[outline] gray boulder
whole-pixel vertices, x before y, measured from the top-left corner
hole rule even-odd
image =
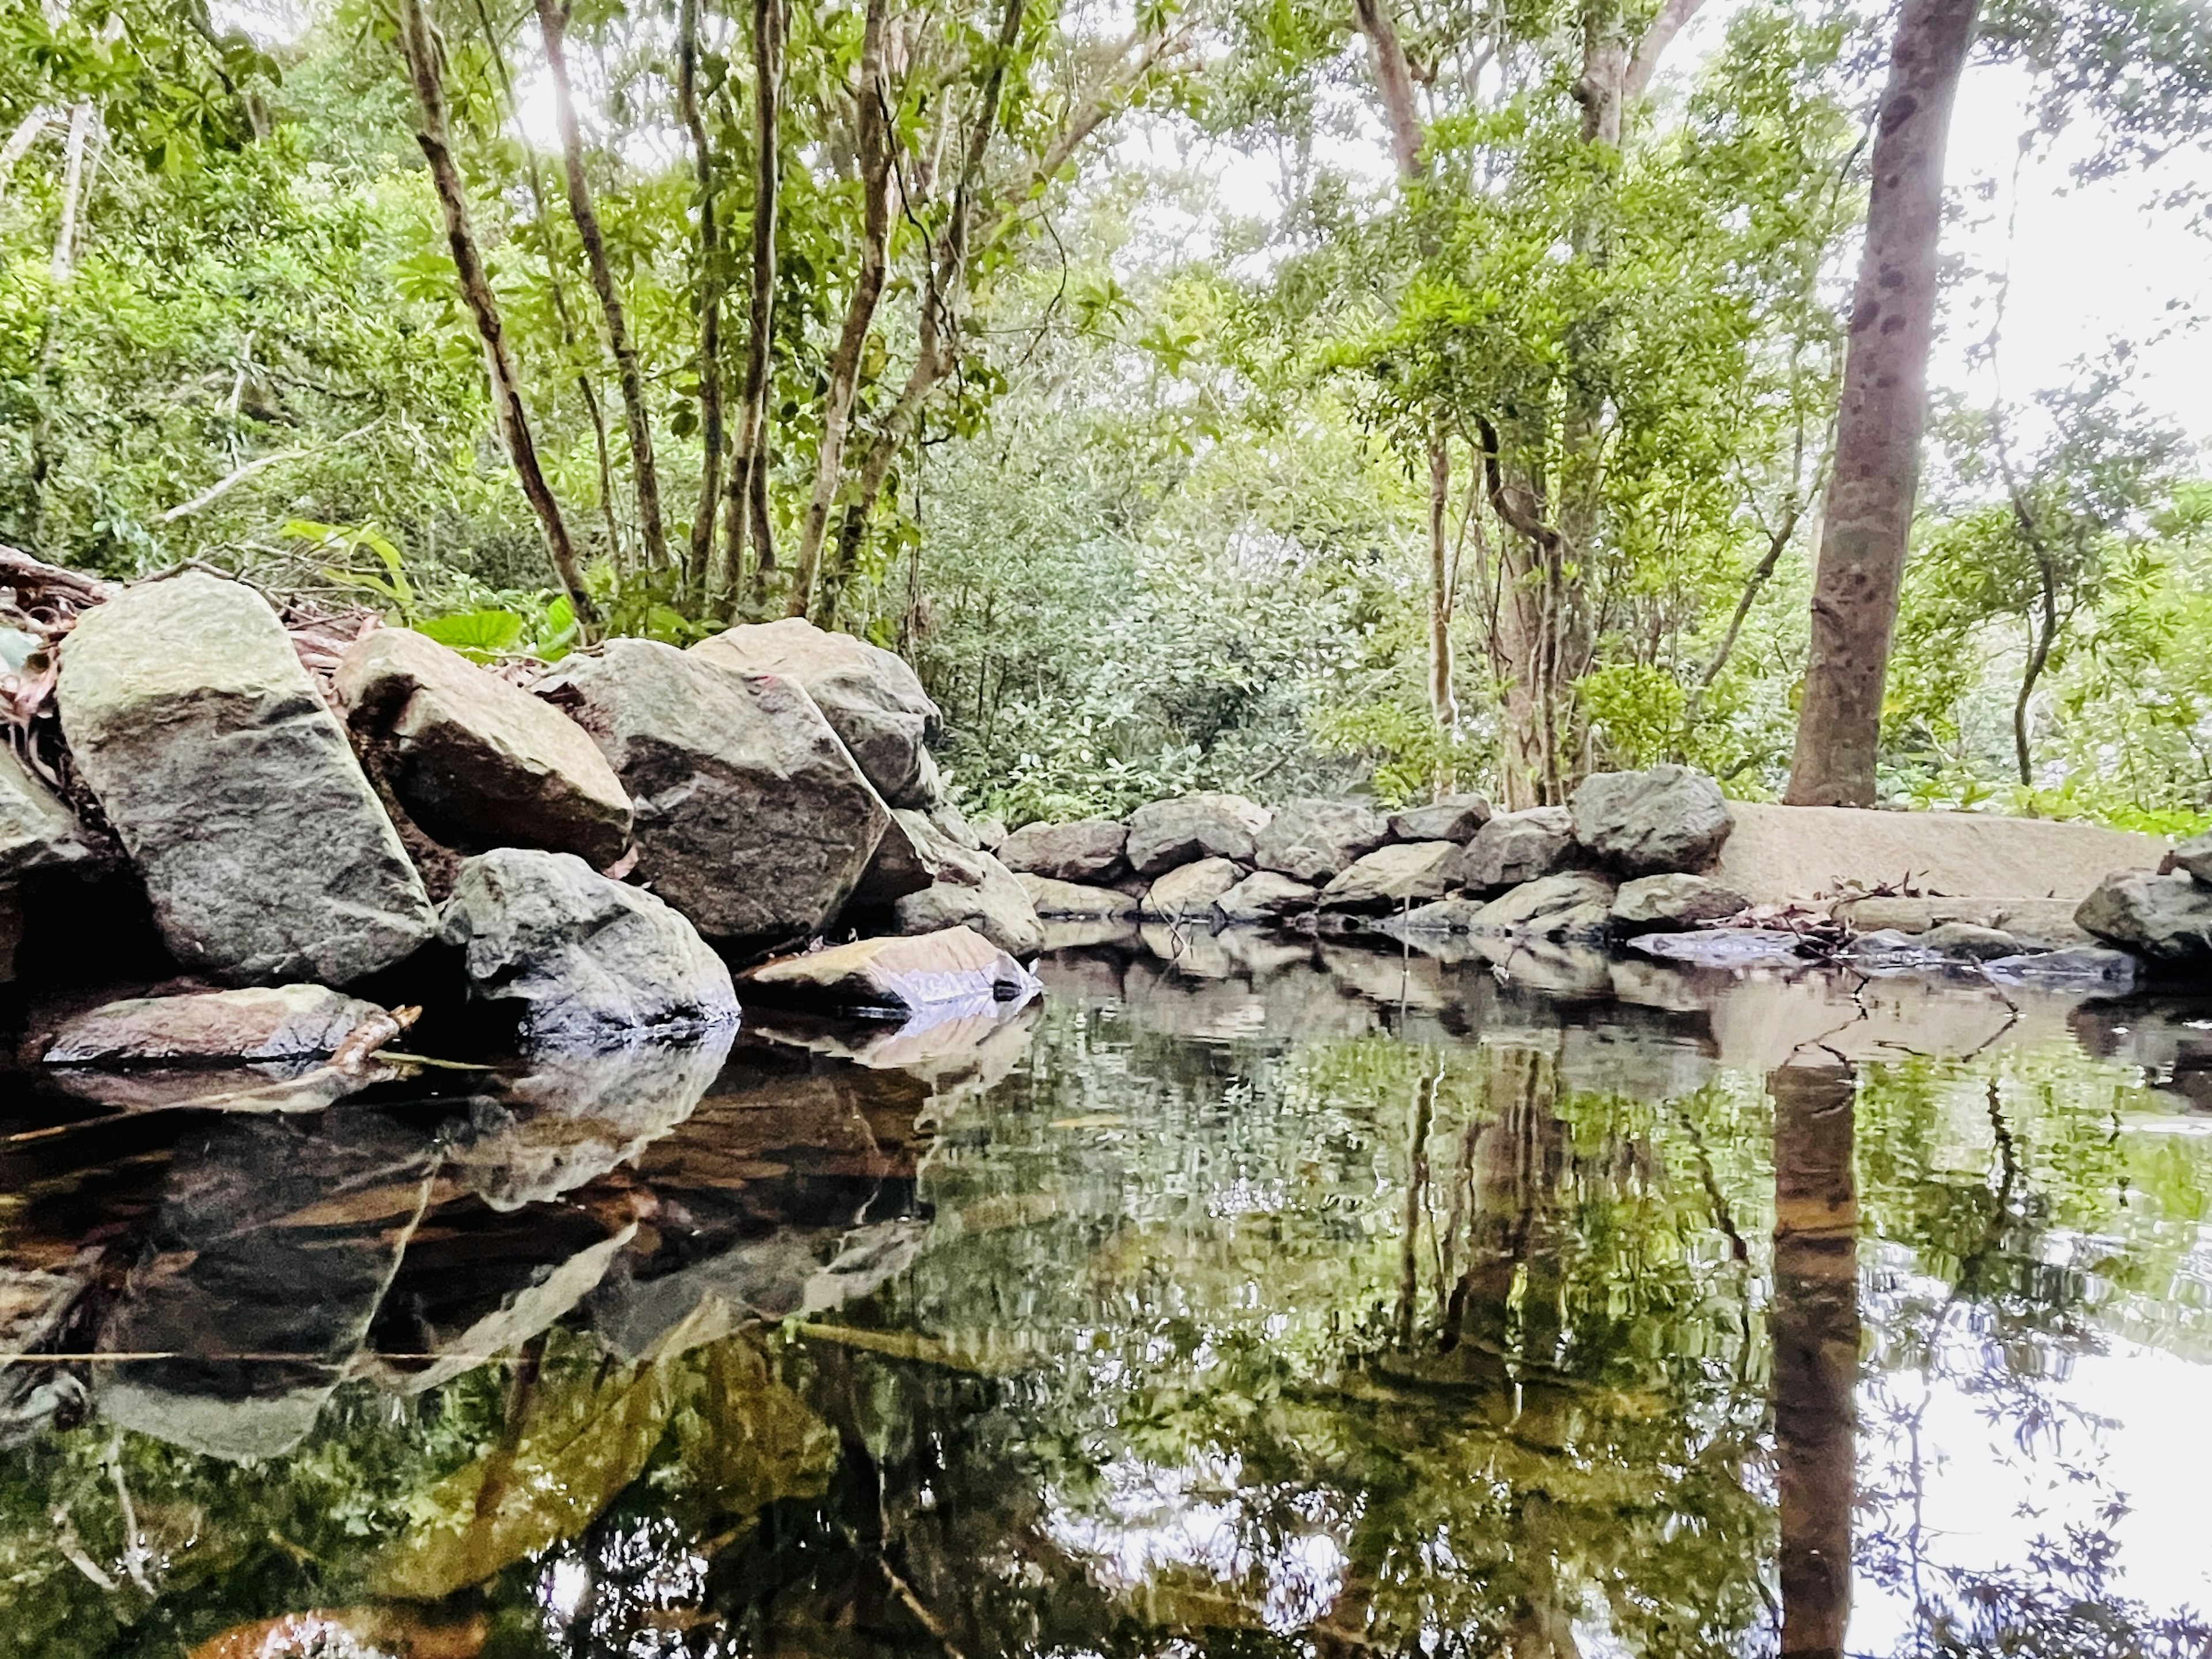
[[[1127,872],[1125,851],[1129,835],[1128,826],[1112,819],[1089,819],[1061,823],[1033,823],[1006,836],[995,854],[1011,870],[1064,882],[1108,883]]]
[[[1474,793],[1449,794],[1433,803],[1401,811],[1389,819],[1390,838],[1401,841],[1449,840],[1465,843],[1494,815],[1488,799]]]
[[[1018,878],[992,854],[968,850],[939,840],[933,849],[939,866],[939,878],[928,887],[899,899],[891,911],[895,931],[902,935],[921,935],[967,927],[1002,951],[1017,957],[1030,957],[1043,948],[1044,933],[1034,907]]]
[[[1148,920],[1190,921],[1209,917],[1216,901],[1237,886],[1250,873],[1249,867],[1225,858],[1214,857],[1174,868],[1155,881],[1142,904],[1140,914]]]
[[[1698,923],[1732,917],[1750,906],[1745,896],[1708,878],[1682,873],[1668,873],[1637,878],[1620,884],[1612,909],[1612,922],[1622,931],[1688,928]]]
[[[2174,847],[2166,860],[2166,869],[2181,871],[2203,884],[2212,884],[2212,833],[2206,833],[2184,840]]]
[[[2076,908],[2077,925],[2094,937],[2162,963],[2197,963],[2212,957],[2212,890],[2184,872],[2161,875],[2130,871],[2108,876]]]
[[[1717,783],[1706,774],[1669,763],[1642,771],[1597,774],[1585,779],[1575,790],[1569,803],[1575,837],[1585,849],[1612,866],[1630,875],[1699,871],[1711,865],[1735,823]]]
[[[653,895],[600,876],[574,854],[503,848],[465,861],[443,916],[441,939],[461,949],[473,993],[491,1001],[520,1003],[521,1038],[531,1047],[588,1048],[633,1041],[647,1034],[700,1030],[735,1023],[739,1009],[727,968],[682,915]]]
[[[79,864],[91,855],[71,812],[17,756],[13,747],[0,742],[0,883],[9,883],[34,872]]]
[[[1391,838],[1388,823],[1371,810],[1356,803],[1303,798],[1280,807],[1256,838],[1255,860],[1260,869],[1279,872],[1307,884],[1324,884]]]
[[[1540,878],[1521,884],[1483,907],[1470,923],[1470,933],[1522,934],[1555,939],[1597,937],[1608,933],[1615,895],[1614,884],[1602,876],[1585,872],[1568,872]]]
[[[1267,810],[1243,797],[1218,792],[1200,793],[1149,804],[1131,813],[1125,854],[1135,875],[1152,878],[1180,865],[1212,857],[1226,858],[1249,866],[1255,856],[1256,838],[1270,821]]]
[[[1920,946],[1944,957],[1977,962],[1986,962],[2021,954],[2024,942],[2008,932],[1961,921],[1949,921],[1939,925],[1917,936]]]
[[[1238,924],[1271,922],[1310,913],[1317,907],[1321,895],[1317,888],[1276,871],[1262,869],[1249,875],[1223,893],[1215,902],[1215,911],[1224,921]]]
[[[636,876],[711,939],[760,943],[817,933],[832,921],[853,894],[890,822],[889,811],[836,734],[794,678],[729,672],[698,654],[641,639],[613,639],[594,653],[568,658],[536,689],[581,724],[609,760],[635,807]]]
[[[894,809],[881,841],[848,907],[851,910],[866,910],[889,906],[907,895],[922,890],[938,879],[943,866],[933,849],[950,839],[938,830],[933,816],[910,809]]]
[[[1137,917],[1140,908],[1139,899],[1112,888],[1095,886],[1023,872],[1016,878],[1040,919],[1090,921],[1112,920]]]
[[[377,1020],[397,1031],[383,1008],[318,985],[297,984],[125,1000],[105,1005],[63,1022],[46,1043],[42,1058],[49,1065],[104,1066],[226,1060],[261,1060],[325,1056],[335,1053],[356,1033]]]
[[[164,939],[177,958],[238,982],[307,979],[341,986],[400,961],[428,940],[437,925],[430,901],[392,823],[273,611],[254,590],[199,571],[136,586],[83,613],[62,648],[58,702],[76,765],[143,881]]]
[[[1479,893],[1494,892],[1571,867],[1579,859],[1571,814],[1566,808],[1553,806],[1496,815],[1482,825],[1449,868],[1448,884]]]
[[[884,800],[893,806],[930,808],[942,798],[941,782],[925,744],[941,734],[942,716],[910,666],[896,654],[848,635],[826,632],[799,618],[787,618],[772,623],[735,627],[690,647],[692,655],[719,668],[745,674],[786,675],[803,686]]]
[[[409,816],[439,841],[466,848],[515,844],[574,853],[597,866],[614,863],[629,843],[631,804],[607,761],[588,735],[560,711],[424,635],[404,629],[378,629],[350,646],[339,663],[333,685],[356,738],[384,763],[386,779]]]
[[[1422,903],[1442,896],[1450,884],[1447,873],[1463,850],[1455,842],[1438,842],[1389,843],[1364,856],[1329,882],[1322,892],[1321,907],[1326,911],[1370,914]]]

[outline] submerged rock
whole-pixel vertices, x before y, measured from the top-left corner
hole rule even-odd
[[[1797,934],[1782,930],[1723,928],[1687,932],[1645,933],[1627,940],[1629,949],[1661,959],[1714,968],[1801,967],[1807,964]]]
[[[2212,957],[2212,890],[2184,872],[2162,875],[2129,871],[2109,876],[2076,908],[2078,925],[2097,939],[2124,947],[2160,963],[2200,962]]]
[[[1620,929],[1684,929],[1703,921],[1723,920],[1739,914],[1750,905],[1742,894],[1705,877],[1683,873],[1663,873],[1630,879],[1620,885],[1613,905],[1612,920]]]
[[[1470,840],[1494,814],[1489,800],[1478,794],[1462,793],[1444,796],[1432,804],[1402,810],[1389,817],[1388,827],[1391,839],[1409,842],[1447,840],[1463,843]]]
[[[11,746],[0,742],[0,883],[11,883],[26,874],[82,863],[91,854],[71,811],[25,765]]]
[[[1278,810],[1256,838],[1255,861],[1261,869],[1284,874],[1307,884],[1324,884],[1390,839],[1389,824],[1370,809],[1357,803],[1314,799],[1294,799]]]
[[[1962,921],[1946,921],[1918,935],[1919,945],[1946,957],[1983,963],[2019,954],[2024,943],[2008,932]]]
[[[741,980],[749,995],[768,1002],[845,1012],[910,1014],[924,1011],[983,1012],[1034,995],[1039,984],[1012,956],[969,927],[954,927],[926,934],[860,940],[765,963],[746,972]]]
[[[1197,921],[1209,916],[1216,901],[1238,885],[1250,872],[1249,867],[1225,858],[1212,857],[1170,870],[1153,883],[1142,904],[1140,914],[1147,919],[1170,921]]]
[[[1125,852],[1129,833],[1127,826],[1115,820],[1090,819],[1061,823],[1032,823],[1005,837],[995,855],[1016,874],[1030,874],[1066,883],[1104,883],[1127,872]]]
[[[1096,886],[1023,872],[1016,878],[1041,920],[1107,920],[1137,917],[1140,908],[1139,900],[1113,888]]]
[[[1522,884],[1489,902],[1470,921],[1470,933],[1523,934],[1554,939],[1596,938],[1607,933],[1616,891],[1611,880],[1590,872],[1573,872],[1555,874]]]
[[[1393,936],[1412,938],[1465,935],[1475,932],[1474,921],[1487,908],[1485,902],[1463,898],[1446,898],[1425,904],[1397,915],[1387,917],[1376,923],[1377,930]]]
[[[1447,875],[1449,885],[1488,894],[1571,867],[1579,856],[1571,816],[1566,808],[1553,806],[1496,815],[1485,823],[1452,862]]]
[[[1248,876],[1219,896],[1213,907],[1219,918],[1230,923],[1255,923],[1275,921],[1312,912],[1320,902],[1319,889],[1274,870],[1261,870]]]
[[[733,1024],[739,1012],[728,969],[680,914],[651,894],[600,876],[574,854],[503,848],[465,861],[443,917],[441,939],[464,951],[465,968],[475,994],[489,1000],[520,1004],[520,1034],[528,1045],[591,1047],[631,1041],[642,1035]]]
[[[568,711],[599,744],[634,803],[638,878],[712,939],[765,943],[820,932],[853,895],[890,822],[887,807],[798,681],[719,668],[707,657],[644,639],[613,639],[594,653],[569,657],[537,690]]]
[[[125,1000],[107,1004],[64,1022],[46,1045],[42,1058],[48,1065],[94,1066],[145,1065],[183,1060],[285,1060],[331,1055],[379,1021],[396,1032],[388,1013],[378,1006],[315,985],[289,985]]]
[[[436,920],[425,889],[349,746],[266,601],[244,585],[195,572],[133,587],[83,614],[63,647],[58,702],[75,761],[144,883],[166,944],[179,960],[240,981],[305,979],[340,986],[403,960],[432,935]]]
[[[1632,875],[1698,871],[1711,866],[1735,827],[1735,819],[1716,782],[1707,774],[1670,763],[1644,770],[1592,775],[1577,786],[1570,801],[1573,833],[1583,848],[1613,867]]]
[[[2079,988],[2123,996],[2133,989],[2140,975],[2137,959],[2125,951],[2078,945],[2047,951],[2001,957],[1981,963],[1982,973],[2001,982],[2071,990]]]
[[[884,799],[892,806],[929,809],[941,799],[941,784],[925,744],[940,734],[941,714],[910,666],[897,655],[849,635],[826,632],[799,618],[786,618],[773,623],[737,626],[690,647],[692,655],[719,668],[747,675],[786,675],[803,687]]]
[[[1455,842],[1438,841],[1391,843],[1363,856],[1328,883],[1321,894],[1322,908],[1338,912],[1373,913],[1439,898],[1450,884],[1449,872],[1463,850]]]
[[[576,854],[597,866],[613,863],[629,843],[631,804],[609,763],[588,735],[564,714],[424,635],[403,628],[372,630],[346,650],[333,684],[356,735],[387,755],[386,778],[408,814],[438,840],[467,848],[514,844]]]
[[[1268,826],[1270,816],[1267,810],[1239,795],[1214,792],[1192,794],[1142,805],[1131,814],[1125,856],[1136,876],[1153,878],[1180,865],[1209,858],[1224,858],[1249,866],[1255,859],[1257,836]]]

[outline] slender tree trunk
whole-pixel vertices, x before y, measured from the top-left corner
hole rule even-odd
[[[1840,1659],[1851,1599],[1851,1515],[1855,1495],[1855,1405],[1860,1330],[1856,1279],[1856,1192],[1853,1169],[1854,1079],[1848,1067],[1782,1066],[1767,1079],[1775,1112],[1773,1157],[1776,1188],[1773,1293],[1769,1316],[1780,1516],[1781,1654],[1787,1659]]]
[[[801,529],[788,615],[805,617],[811,609],[819,571],[823,544],[841,477],[847,431],[858,391],[861,361],[884,283],[890,213],[890,143],[885,120],[882,47],[886,0],[868,0],[865,20],[856,112],[857,158],[863,197],[863,230],[858,269],[839,338],[832,355],[812,493]]]
[[[1390,133],[1394,159],[1401,179],[1416,179],[1422,174],[1420,125],[1411,68],[1386,0],[1354,0],[1355,16],[1361,33],[1368,38],[1374,58],[1376,84]]]
[[[1877,118],[1865,243],[1850,326],[1834,468],[1827,498],[1811,607],[1811,647],[1787,801],[1794,805],[1870,805],[1876,797],[1875,769],[1887,668],[1918,480],[1920,442],[1926,414],[1926,374],[1934,328],[1945,152],[1951,110],[1972,40],[1979,0],[1905,0]]]
[[[52,111],[39,107],[22,118],[0,149],[0,191],[3,191],[16,166],[42,135],[52,118]]]
[[[1456,735],[1459,714],[1453,683],[1453,654],[1450,633],[1454,606],[1454,585],[1448,540],[1448,510],[1451,483],[1448,440],[1439,431],[1429,443],[1430,483],[1429,518],[1430,566],[1429,625],[1430,641],[1429,696],[1437,730],[1449,740]],[[1449,758],[1442,762],[1439,782],[1447,789],[1451,783]]]
[[[64,144],[63,178],[57,228],[48,264],[51,295],[44,323],[39,360],[40,386],[38,409],[33,428],[28,470],[34,495],[34,533],[43,540],[46,526],[46,485],[55,465],[54,412],[62,391],[61,349],[65,293],[73,283],[77,263],[77,238],[90,175],[96,165],[102,126],[91,100],[82,100],[71,106]]]
[[[2012,716],[2019,781],[2023,787],[2033,787],[2032,756],[2029,738],[2029,713],[2033,691],[2048,663],[2058,627],[2055,580],[2048,557],[2039,560],[2041,580],[2040,616],[2029,617],[2030,647]]]
[[[461,179],[451,151],[440,46],[419,0],[400,0],[399,41],[416,98],[418,115],[417,136],[440,202],[461,292],[483,340],[496,416],[526,499],[539,522],[550,562],[570,601],[580,631],[587,641],[597,637],[599,616],[584,582],[582,570],[561,511],[540,465],[514,367],[506,343],[499,311],[477,246]]]
[[[690,137],[700,194],[698,241],[700,324],[697,368],[703,457],[697,503],[690,531],[683,588],[690,604],[700,604],[705,597],[714,539],[717,507],[720,497],[724,441],[720,332],[721,283],[713,161],[698,96],[698,0],[682,0],[679,20],[678,92],[683,117]]]
[[[649,568],[665,569],[668,560],[652,434],[641,368],[592,197],[565,53],[565,33],[569,14],[562,0],[536,0],[562,143],[568,204],[586,252],[587,267],[599,299],[623,398],[646,559]]]
[[[767,506],[765,470],[768,430],[766,414],[771,356],[780,187],[780,106],[782,86],[782,15],[781,0],[753,0],[752,39],[755,79],[755,198],[751,228],[751,266],[744,374],[731,472],[725,493],[725,562],[711,603],[724,611],[734,605],[739,588],[748,536],[756,540],[754,592],[764,592],[766,574],[775,567],[775,553]]]

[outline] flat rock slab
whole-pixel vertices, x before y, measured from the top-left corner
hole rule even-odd
[[[890,820],[883,801],[798,679],[734,672],[706,657],[643,639],[614,639],[593,653],[570,657],[536,687],[592,734],[635,805],[635,875],[711,939],[769,942],[821,932],[854,894]]]
[[[144,882],[163,938],[178,959],[237,981],[308,980],[341,986],[400,961],[428,940],[436,926],[429,899],[390,821],[274,611],[252,588],[199,572],[133,587],[83,614],[63,647],[58,697],[75,761]]]
[[[49,1065],[100,1066],[159,1064],[179,1061],[236,1060],[251,1061],[328,1056],[374,1021],[390,1019],[379,1006],[315,985],[291,985],[127,1000],[110,1003],[64,1022],[47,1043],[42,1059]]]
[[[473,992],[488,1000],[520,1004],[521,1038],[531,1046],[593,1047],[632,1042],[644,1036],[735,1024],[739,1011],[727,967],[678,911],[653,895],[598,874],[575,855],[524,848],[502,848],[465,860],[445,911],[441,938],[460,949]]]
[[[1808,965],[1796,934],[1783,930],[1741,929],[1716,929],[1698,931],[1647,933],[1629,940],[1627,948],[1654,957],[1697,966],[1731,969],[1761,967],[1801,967]]]
[[[2114,871],[2155,869],[2167,851],[2161,838],[2087,824],[1972,813],[1895,811],[1731,802],[1736,825],[1709,875],[1763,904],[1832,894],[1850,882],[1868,888],[1910,881],[1923,892],[1958,898],[2081,900]],[[1948,919],[1982,921],[1964,914]]]
[[[695,657],[716,666],[742,673],[786,675],[804,687],[878,791],[890,805],[928,809],[941,798],[941,784],[924,744],[939,734],[942,717],[911,667],[896,655],[850,635],[826,632],[799,618],[786,618],[773,623],[738,626],[690,647]]]
[[[968,927],[956,927],[926,934],[860,940],[765,963],[745,973],[739,981],[748,996],[771,1003],[866,1014],[911,1014],[927,1010],[985,1010],[1034,995],[1038,982],[1010,955]]]
[[[391,785],[406,811],[425,830],[447,844],[468,848],[513,844],[574,853],[597,866],[614,863],[629,842],[632,815],[629,797],[592,739],[562,713],[426,636],[405,629],[379,629],[358,640],[341,659],[333,685],[355,732],[367,742],[388,745]]]

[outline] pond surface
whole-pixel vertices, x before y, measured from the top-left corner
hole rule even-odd
[[[1253,936],[1147,938],[1045,958],[1046,997],[1003,1020],[905,1032],[755,1020],[733,1047],[411,1077],[306,1115],[106,1110],[12,1078],[0,1174],[0,1652],[43,1656],[1002,1655],[2205,1654],[2212,1601],[2212,1003],[2092,1000],[1934,979],[1704,973],[1570,953],[1451,963]]]

